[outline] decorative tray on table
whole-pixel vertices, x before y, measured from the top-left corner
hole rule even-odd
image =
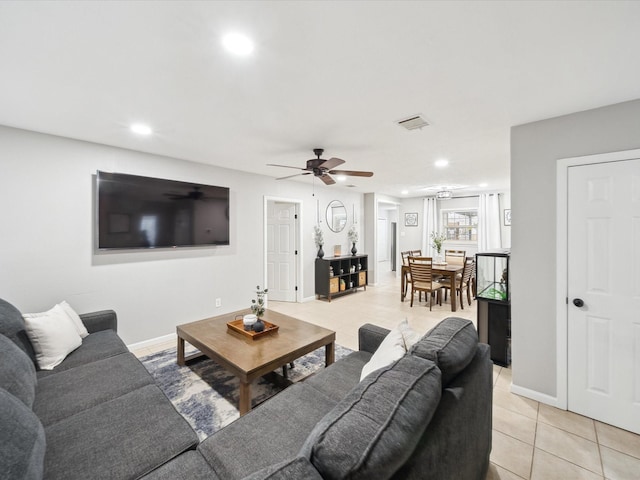
[[[241,317],[240,319],[228,322],[227,323],[228,329],[234,332],[238,333],[254,340],[262,337],[268,334],[275,332],[279,329],[279,326],[270,322],[263,320],[263,322],[265,325],[265,329],[260,332],[250,331],[246,331],[244,328],[243,320]]]

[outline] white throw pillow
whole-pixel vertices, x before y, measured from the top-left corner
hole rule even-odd
[[[26,332],[33,346],[40,369],[45,370],[51,370],[62,362],[66,356],[82,344],[82,340],[76,329],[73,322],[60,305],[56,305],[50,311],[33,314],[24,314]]]
[[[79,315],[73,309],[65,300],[59,304],[73,322],[76,329],[81,338],[86,338],[89,334]]]
[[[360,379],[361,381],[372,372],[389,365],[403,357],[406,353],[421,337],[413,328],[409,326],[406,318],[399,323],[397,327],[390,331],[371,358],[369,362],[363,366]]]
[[[419,341],[423,336],[417,332],[408,324],[408,320],[405,318],[397,327],[400,331],[404,340],[405,344],[406,351],[409,351],[413,345]]]
[[[360,379],[361,381],[372,372],[391,364],[404,356],[406,352],[405,343],[402,335],[399,329],[395,328],[389,332],[389,333],[381,343],[369,361],[363,367]]]

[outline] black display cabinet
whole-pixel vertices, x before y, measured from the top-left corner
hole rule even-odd
[[[368,257],[365,253],[364,255],[348,255],[348,256],[316,258],[315,263],[315,292],[318,298],[325,297],[331,302],[332,297],[336,297],[348,293],[354,293],[360,288],[366,289],[368,282]]]
[[[503,366],[508,366],[511,362],[511,318],[509,273],[510,253],[507,249],[499,251],[476,253],[476,275],[477,321],[479,338],[480,342],[489,344],[491,349],[491,358],[494,363]]]

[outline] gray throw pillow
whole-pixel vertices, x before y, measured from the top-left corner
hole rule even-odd
[[[34,365],[25,352],[20,349],[16,344],[0,333],[0,386],[19,399],[24,402],[27,407],[31,408],[34,402],[37,379]]]
[[[455,376],[467,367],[473,358],[477,350],[478,338],[477,332],[472,322],[466,319],[455,317],[447,317],[432,329],[409,350],[412,355],[430,360],[436,363],[441,371],[443,384],[445,388]]]
[[[46,444],[44,430],[37,416],[19,400],[4,389],[0,388],[0,435],[0,470],[3,478],[32,480],[31,479],[43,479],[45,448]]]
[[[24,320],[19,310],[8,302],[0,298],[0,334],[5,335],[27,354],[36,366],[35,352],[26,332]]]
[[[406,461],[412,453],[430,421],[439,403],[441,395],[440,371],[433,362],[406,355],[395,363],[371,373],[347,394],[313,429],[301,450],[301,455],[307,457],[324,479],[389,479]]]

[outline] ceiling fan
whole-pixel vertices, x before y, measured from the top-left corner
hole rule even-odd
[[[306,168],[294,167],[286,165],[266,164],[269,166],[273,166],[298,169],[304,172],[275,179],[277,180],[288,179],[296,176],[313,174],[314,176],[319,178],[327,185],[336,184],[335,180],[329,175],[341,175],[365,177],[369,177],[373,176],[373,172],[361,171],[339,170],[334,170],[334,168],[346,162],[341,159],[333,157],[327,160],[320,158],[325,149],[317,148],[312,150],[317,158],[306,161]]]

